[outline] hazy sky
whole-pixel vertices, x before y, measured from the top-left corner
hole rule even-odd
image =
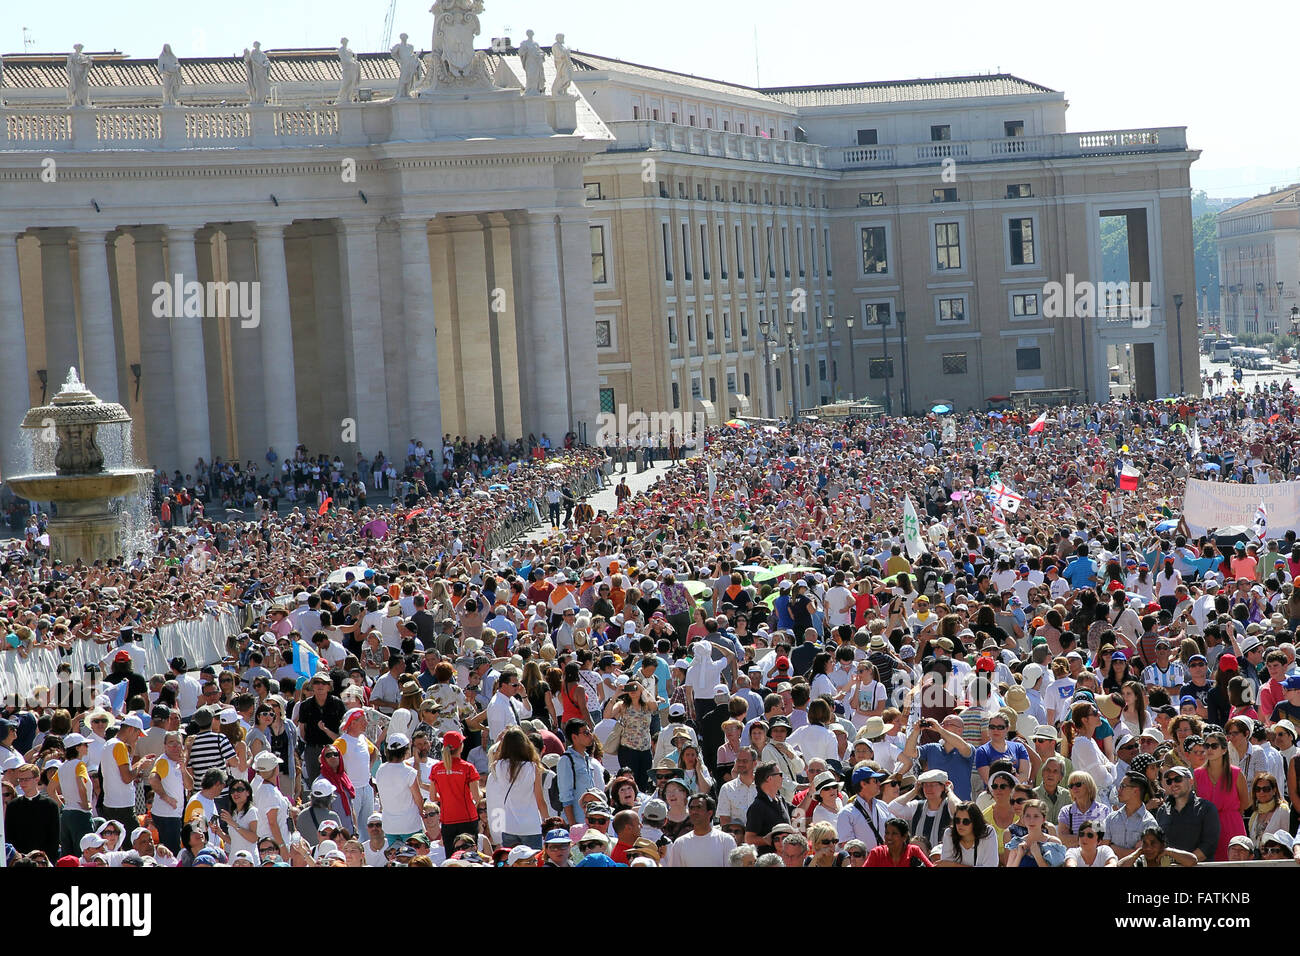
[[[571,48],[729,81],[754,84],[757,60],[763,85],[815,84],[1006,71],[1067,93],[1069,130],[1187,125],[1189,144],[1203,153],[1192,167],[1193,184],[1216,196],[1248,196],[1300,179],[1300,126],[1293,117],[1294,92],[1300,84],[1300,14],[1293,0],[1239,0],[1229,9],[1200,0],[1099,0],[1067,4],[1000,0],[868,4],[858,0],[653,0],[487,0],[481,41],[507,32],[518,43],[530,27],[542,42],[563,31]],[[208,6],[177,0],[56,0],[22,5],[5,0],[0,51],[19,52],[27,26],[36,52],[66,51],[79,41],[90,51],[116,49],[133,56],[153,56],[169,41],[178,55],[230,55],[260,39],[265,48],[333,46],[345,34],[356,51],[380,50],[389,0],[224,0]],[[396,0],[395,34],[405,30],[420,48],[431,44],[430,0]]]

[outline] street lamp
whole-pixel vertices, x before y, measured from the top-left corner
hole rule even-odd
[[[854,348],[853,331],[855,319],[851,312],[846,318],[845,322],[848,332],[848,344],[850,360],[851,376],[851,384],[849,398],[851,402],[855,398],[856,388],[855,349]]]
[[[1200,288],[1201,297],[1200,310],[1203,315],[1209,312],[1208,307],[1207,286],[1203,285]]]
[[[905,324],[906,312],[899,309],[897,313],[899,330],[902,367],[902,378],[900,398],[901,413],[905,416],[909,414],[910,404],[907,352]]]
[[[1259,323],[1260,301],[1262,299],[1265,289],[1265,284],[1261,281],[1257,281],[1255,287],[1256,294],[1255,303],[1255,313],[1253,321],[1253,327],[1256,334],[1260,332]]]
[[[828,306],[827,312],[824,320],[827,337],[827,361],[831,363],[831,380],[833,400],[838,401],[838,365],[834,357],[834,353],[830,346],[835,323],[835,319],[832,306]]]
[[[787,345],[789,351],[790,367],[792,408],[791,420],[795,421],[798,417],[798,389],[795,364],[795,356],[797,352],[794,336],[794,325],[792,317],[788,316],[785,326]]]
[[[758,322],[758,327],[763,343],[764,354],[763,361],[763,367],[765,384],[767,414],[773,417],[774,403],[770,366],[774,357],[770,353],[770,347],[772,340],[770,333],[772,326],[764,314]]]
[[[1176,312],[1176,337],[1179,362],[1179,394],[1185,394],[1184,379],[1184,360],[1181,327],[1181,309],[1183,302],[1183,295],[1176,292],[1173,296]]]

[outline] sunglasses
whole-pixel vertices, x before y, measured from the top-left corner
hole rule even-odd
[[[582,850],[591,850],[605,847],[605,845],[602,841],[592,841],[590,842],[580,842],[578,847]]]
[[[954,823],[958,825],[973,825],[973,819],[968,817],[961,817],[959,818],[954,818]]]
[[[1224,745],[1217,743],[1211,743],[1206,745],[1206,750],[1222,750]]]
[[[1068,789],[1079,789],[1085,786],[1084,782],[1079,781],[1068,783]]]
[[[997,725],[989,724],[987,728],[991,731],[998,730],[1004,730],[1008,729],[1008,725],[1004,724]]]
[[[1262,854],[1267,855],[1273,854],[1286,855],[1290,855],[1289,851],[1287,851],[1285,847],[1274,845],[1268,845],[1261,850]]]
[[[382,829],[382,823],[367,823],[367,829]]]
[[[989,790],[1008,790],[1012,789],[1011,784],[1001,783],[990,785]]]
[[[1011,801],[1012,805],[1021,805],[1026,803],[1029,798],[1022,797],[1020,798],[1014,799]]]
[[[1255,787],[1253,792],[1258,793],[1266,793],[1273,792],[1275,788],[1271,785],[1261,785]]]
[[[851,858],[858,859],[864,859],[867,855],[865,851],[859,850],[852,850],[848,851]]]
[[[1163,777],[1163,782],[1167,785],[1174,785],[1182,780],[1182,775],[1170,774]]]

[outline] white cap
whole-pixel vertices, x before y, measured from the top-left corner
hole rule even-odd
[[[313,796],[318,797],[328,797],[332,796],[337,792],[335,786],[328,780],[322,777],[318,777],[312,785],[311,791]]]
[[[129,843],[134,844],[142,835],[148,835],[152,836],[151,831],[144,827],[136,827],[131,833]]]
[[[234,707],[221,710],[218,715],[219,721],[222,725],[232,725],[238,723],[240,717]]]
[[[626,621],[624,624],[624,633],[631,634],[636,632],[636,625],[634,621]]]
[[[277,756],[269,750],[263,750],[255,756],[252,762],[253,769],[258,772],[268,772],[273,770],[283,763],[282,759]]]
[[[143,731],[144,729],[143,721],[138,714],[132,713],[122,718],[120,722],[120,726],[134,728]]]
[[[540,852],[540,851],[521,844],[516,846],[511,849],[507,857],[507,866],[515,865],[515,863],[535,858]]]
[[[104,846],[106,842],[103,838],[96,833],[88,833],[80,839],[80,848],[83,852],[89,849]]]
[[[64,736],[63,741],[64,748],[70,748],[91,742],[88,738],[76,732]]]

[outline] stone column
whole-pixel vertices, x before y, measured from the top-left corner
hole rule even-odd
[[[263,376],[262,335],[260,327],[245,326],[245,320],[232,320],[230,330],[235,428],[239,457],[243,460],[253,459],[262,467],[267,447],[266,409]],[[257,280],[255,252],[252,227],[246,223],[223,227],[226,239],[228,277],[232,282],[252,284]]]
[[[82,379],[90,389],[107,401],[117,401],[119,394],[117,367],[117,351],[114,335],[112,302],[105,233],[97,230],[79,230],[77,234],[81,306],[86,368],[82,372]]]
[[[443,433],[439,397],[438,360],[427,221],[423,215],[400,218],[399,227],[403,288],[403,326],[406,341],[407,407],[410,434],[432,451],[441,470],[441,445]]]
[[[319,420],[317,432],[322,450],[340,454],[349,475],[354,465],[358,445],[343,443],[343,420],[352,416],[348,390],[346,386],[348,358],[338,344],[344,337],[337,240],[330,222],[322,221],[313,224],[317,231],[306,240],[310,252],[313,310],[306,317],[315,328],[317,336],[316,379],[305,392],[316,397],[313,404],[318,409],[313,413]],[[371,455],[377,450],[376,446],[367,450]],[[299,386],[305,383],[299,375]]]
[[[29,404],[27,353],[16,233],[0,233],[0,433],[14,437]],[[19,453],[17,440],[0,442],[0,468],[6,478],[26,469],[26,456]]]
[[[174,302],[174,288],[170,321],[174,408],[177,432],[176,466],[185,474],[192,474],[199,457],[210,465],[212,460],[202,310],[196,315],[186,315],[182,302]],[[173,282],[187,283],[197,282],[199,274],[195,244],[196,226],[167,226],[166,230],[169,270]]]
[[[517,297],[509,226],[499,213],[482,217],[491,295],[495,298],[499,289],[503,294],[499,310],[494,301],[489,318],[492,335],[492,357],[497,396],[498,428],[507,442],[527,434],[523,431],[521,405],[522,391],[517,343],[516,319]]]
[[[218,244],[216,240],[216,230],[206,228],[196,232],[195,243],[198,280],[203,286],[203,317],[201,322],[204,344],[205,372],[209,418],[209,433],[212,457],[204,459],[210,464],[217,456],[227,460],[232,453],[233,443],[230,439],[230,425],[226,404],[226,387],[224,357],[226,333],[230,323],[228,303],[224,296],[216,296],[209,301],[208,291],[219,279]]]
[[[550,213],[529,213],[526,222],[528,257],[527,277],[520,297],[528,313],[524,331],[525,353],[524,362],[529,368],[529,380],[534,406],[533,420],[539,440],[544,432],[554,448],[562,447],[564,435],[570,428],[570,394],[559,255],[559,239],[555,215]]]
[[[578,433],[579,439],[594,440],[599,409],[594,300],[592,276],[590,224],[584,210],[576,210],[562,217],[560,222],[565,338],[569,371],[570,429]],[[717,340],[723,341],[721,310],[715,309]],[[720,392],[725,392],[725,369],[721,374]]]
[[[289,290],[284,245],[284,223],[257,223],[256,228],[258,264],[261,298],[261,327],[263,354],[263,376],[268,445],[276,450],[281,462],[292,457],[298,442],[298,425],[292,330],[289,305]]]
[[[42,296],[44,315],[46,362],[48,381],[47,400],[53,396],[65,379],[69,368],[81,366],[73,290],[75,281],[72,274],[70,252],[66,234],[61,231],[44,230],[40,233],[41,247]]]
[[[458,220],[454,217],[438,217],[429,235],[433,311],[435,318],[435,335],[438,346],[439,404],[442,429],[452,436],[464,436],[467,432],[465,406],[465,366],[461,360],[460,324],[457,309],[457,270],[450,230]]]
[[[464,373],[462,394],[465,412],[465,433],[467,440],[473,441],[480,435],[494,435],[497,431],[498,416],[497,394],[490,321],[491,289],[488,282],[488,269],[483,226],[477,217],[466,216],[456,219],[448,237],[452,247],[456,273],[456,315],[459,343],[459,359]]]
[[[174,400],[171,324],[165,311],[159,316],[153,305],[159,299],[170,304],[172,300],[171,284],[164,261],[164,251],[159,231],[152,227],[139,227],[131,230],[134,248],[137,314],[140,340],[141,373],[141,398],[147,460],[153,467],[165,469],[170,475],[180,464]],[[160,294],[155,290],[155,283],[163,283],[167,289]]]
[[[389,444],[386,380],[382,319],[379,303],[379,259],[375,220],[341,218],[337,235],[339,268],[340,302],[342,308],[349,415],[356,421],[356,448],[369,458]]]

